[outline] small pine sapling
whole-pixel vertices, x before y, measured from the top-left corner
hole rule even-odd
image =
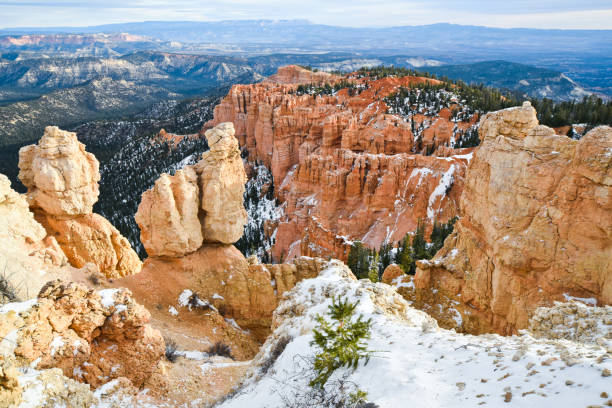
[[[366,340],[370,338],[371,319],[364,320],[362,314],[353,319],[358,302],[352,304],[347,300],[337,300],[333,297],[328,314],[331,322],[321,315],[316,315],[317,326],[313,331],[314,339],[310,344],[316,346],[321,350],[315,355],[314,364],[315,378],[310,381],[310,387],[323,388],[336,369],[344,367],[355,370],[363,359],[367,365],[372,353],[367,347]]]

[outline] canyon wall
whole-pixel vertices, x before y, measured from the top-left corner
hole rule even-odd
[[[415,230],[419,219],[446,221],[456,215],[465,172],[471,156],[471,149],[453,149],[455,135],[475,127],[479,116],[471,114],[463,121],[451,118],[451,109],[431,105],[432,112],[415,113],[408,119],[397,114],[390,114],[384,99],[401,88],[425,83],[438,84],[436,80],[419,77],[388,77],[380,79],[328,76],[324,80],[341,88],[329,94],[299,93],[297,87],[305,81],[316,82],[302,68],[292,66],[279,69],[279,73],[261,84],[235,85],[216,108],[214,118],[207,126],[213,126],[223,122],[234,122],[237,137],[251,161],[261,161],[272,170],[276,195],[282,205],[284,213],[277,225],[273,250],[274,259],[278,261],[292,259],[301,255],[346,258],[351,241],[360,240],[372,247],[402,239],[407,232]]]
[[[552,301],[579,298],[590,304],[606,305],[612,303],[612,128],[604,126],[593,129],[578,141],[557,134],[549,127],[538,125],[535,110],[527,103],[522,107],[512,108],[488,114],[482,119],[480,127],[481,146],[475,153],[465,178],[464,190],[460,202],[460,218],[452,235],[447,238],[444,246],[431,261],[419,261],[415,279],[416,305],[435,314],[455,315],[456,326],[471,333],[494,331],[504,334],[510,334],[527,327],[529,318],[537,307],[550,305]]]

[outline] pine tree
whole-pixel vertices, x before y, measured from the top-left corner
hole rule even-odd
[[[373,283],[375,283],[379,281],[379,265],[380,259],[379,254],[374,251],[374,255],[371,261],[369,266],[368,277]]]
[[[372,353],[364,342],[370,338],[371,319],[364,320],[362,315],[358,315],[357,319],[353,319],[358,302],[352,304],[347,300],[336,300],[334,296],[328,312],[331,322],[321,315],[316,315],[317,326],[313,331],[314,340],[310,344],[317,347],[321,350],[315,355],[313,366],[316,376],[310,382],[310,387],[323,388],[335,370],[342,367],[346,367],[355,370],[363,359],[367,365]]]

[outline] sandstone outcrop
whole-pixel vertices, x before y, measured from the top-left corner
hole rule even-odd
[[[275,232],[274,259],[278,261],[292,259],[301,255],[346,258],[352,240],[361,240],[371,247],[378,247],[384,242],[398,241],[415,228],[419,219],[446,221],[456,215],[465,171],[471,157],[471,149],[451,149],[459,134],[475,127],[479,116],[466,114],[464,121],[453,119],[450,108],[433,107],[408,118],[390,111],[385,98],[403,87],[427,83],[438,84],[436,80],[419,77],[388,77],[380,79],[361,78],[356,75],[345,77],[330,77],[324,80],[332,85],[343,79],[354,85],[327,94],[315,95],[298,93],[298,84],[316,82],[311,78],[301,80],[305,70],[294,66],[279,68],[279,73],[263,83],[248,85],[235,85],[215,109],[214,119],[206,125],[213,126],[223,122],[233,122],[240,145],[249,152],[248,160],[263,162],[272,172],[276,197],[280,200],[284,213]],[[430,157],[421,153],[434,152]]]
[[[195,251],[204,243],[214,243],[233,244],[241,237],[248,217],[242,203],[246,180],[246,175],[232,124],[225,123],[205,132],[210,149],[202,155],[202,159],[195,165],[185,167],[172,176],[164,174],[157,180],[154,187],[144,193],[135,218],[141,230],[141,240],[149,256],[162,256],[179,257]]]
[[[28,367],[18,367],[13,360],[0,359],[0,408],[12,408],[25,406],[36,407],[65,406],[73,408],[91,408],[97,401],[87,385],[64,376],[61,370],[56,368],[52,369],[38,370]]]
[[[242,236],[247,217],[243,204],[246,175],[232,124],[224,123],[205,132],[210,148],[198,163],[179,170],[173,175],[163,174],[151,189],[144,193],[135,218],[141,229],[141,239],[149,256],[145,261],[142,273],[116,282],[120,286],[126,286],[132,290],[136,298],[162,320],[175,316],[183,330],[193,332],[203,329],[202,319],[209,319],[216,328],[217,336],[223,334],[228,341],[239,346],[240,357],[249,358],[256,352],[255,340],[262,341],[269,332],[272,313],[283,293],[294,286],[297,281],[318,275],[320,260],[300,259],[291,264],[277,265],[262,265],[253,260],[248,261],[232,244]]]
[[[486,115],[481,122],[480,133],[483,140],[470,165],[460,203],[460,218],[452,235],[447,238],[444,246],[431,261],[419,261],[415,281],[417,297],[429,304],[440,303],[439,297],[447,297],[461,317],[457,319],[462,330],[474,333],[494,331],[507,335],[527,326],[530,317],[537,307],[550,305],[553,300],[562,301],[572,297],[587,299],[599,305],[612,304],[612,129],[604,126],[592,130],[578,141],[556,134],[552,129],[538,124],[535,110],[527,103],[522,107],[513,108]]]
[[[58,280],[49,282],[41,291],[37,299],[20,303],[12,303],[0,308],[0,338],[4,339],[0,345],[0,349],[5,358],[13,356],[20,365],[26,365],[36,369],[60,368],[65,376],[96,387],[116,378],[125,377],[136,387],[141,387],[156,369],[164,353],[164,341],[159,332],[147,325],[150,315],[146,309],[133,300],[129,291],[125,289],[108,289],[96,292],[74,283],[64,283]]]
[[[601,346],[606,349],[608,353],[612,353],[612,339],[610,335],[612,331],[612,306],[593,307],[577,301],[556,302],[550,307],[540,307],[536,309],[529,322],[528,330],[534,337],[556,339],[564,339]]]
[[[6,289],[0,291],[0,304],[6,302],[28,297],[39,290],[46,281],[53,278],[53,273],[60,273],[61,268],[67,264],[67,259],[54,237],[46,237],[46,231],[35,219],[29,208],[26,197],[11,189],[10,182],[6,176],[0,174],[0,276]]]
[[[265,80],[265,82],[269,82],[279,84],[316,84],[318,85],[326,83],[334,82],[340,79],[338,76],[328,73],[320,71],[316,72],[296,65],[290,65],[288,66],[280,67],[276,73]]]
[[[206,244],[196,251],[182,257],[150,257],[145,260],[142,272],[137,275],[120,280],[117,285],[129,287],[135,297],[149,309],[154,311],[158,305],[163,314],[167,314],[170,308],[174,309],[181,323],[188,325],[202,320],[204,313],[222,316],[218,321],[218,329],[223,330],[224,320],[231,319],[239,326],[230,340],[237,342],[243,342],[241,329],[248,330],[261,342],[269,332],[273,312],[285,291],[289,290],[300,280],[317,276],[323,260],[311,258],[299,258],[288,264],[249,264],[242,254],[232,245]]]
[[[26,146],[20,150],[19,177],[28,190],[28,200],[38,222],[42,224],[50,238],[55,238],[73,266],[79,268],[89,263],[95,264],[103,274],[109,277],[125,276],[140,271],[141,263],[127,240],[104,218],[92,212],[94,203],[98,200],[99,163],[93,155],[85,151],[85,146],[78,141],[75,133],[63,131],[56,127],[47,127],[38,144]]]
[[[391,285],[399,278],[404,278],[402,277],[407,276],[401,268],[396,264],[391,264],[386,267],[382,275],[381,280],[383,283]]]

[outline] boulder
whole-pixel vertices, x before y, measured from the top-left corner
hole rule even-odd
[[[60,368],[65,376],[89,384],[95,388],[113,379],[126,377],[137,387],[141,388],[149,377],[156,369],[164,353],[164,341],[160,333],[147,325],[151,315],[144,307],[134,301],[127,289],[108,289],[97,292],[75,283],[65,283],[58,280],[50,282],[43,287],[37,299],[20,303],[12,303],[0,308],[0,338],[10,336],[11,344],[2,350],[5,355],[14,356],[18,363],[38,369]]]
[[[392,284],[394,280],[405,275],[404,271],[396,264],[390,264],[390,265],[386,267],[383,273],[381,281],[386,284]]]

